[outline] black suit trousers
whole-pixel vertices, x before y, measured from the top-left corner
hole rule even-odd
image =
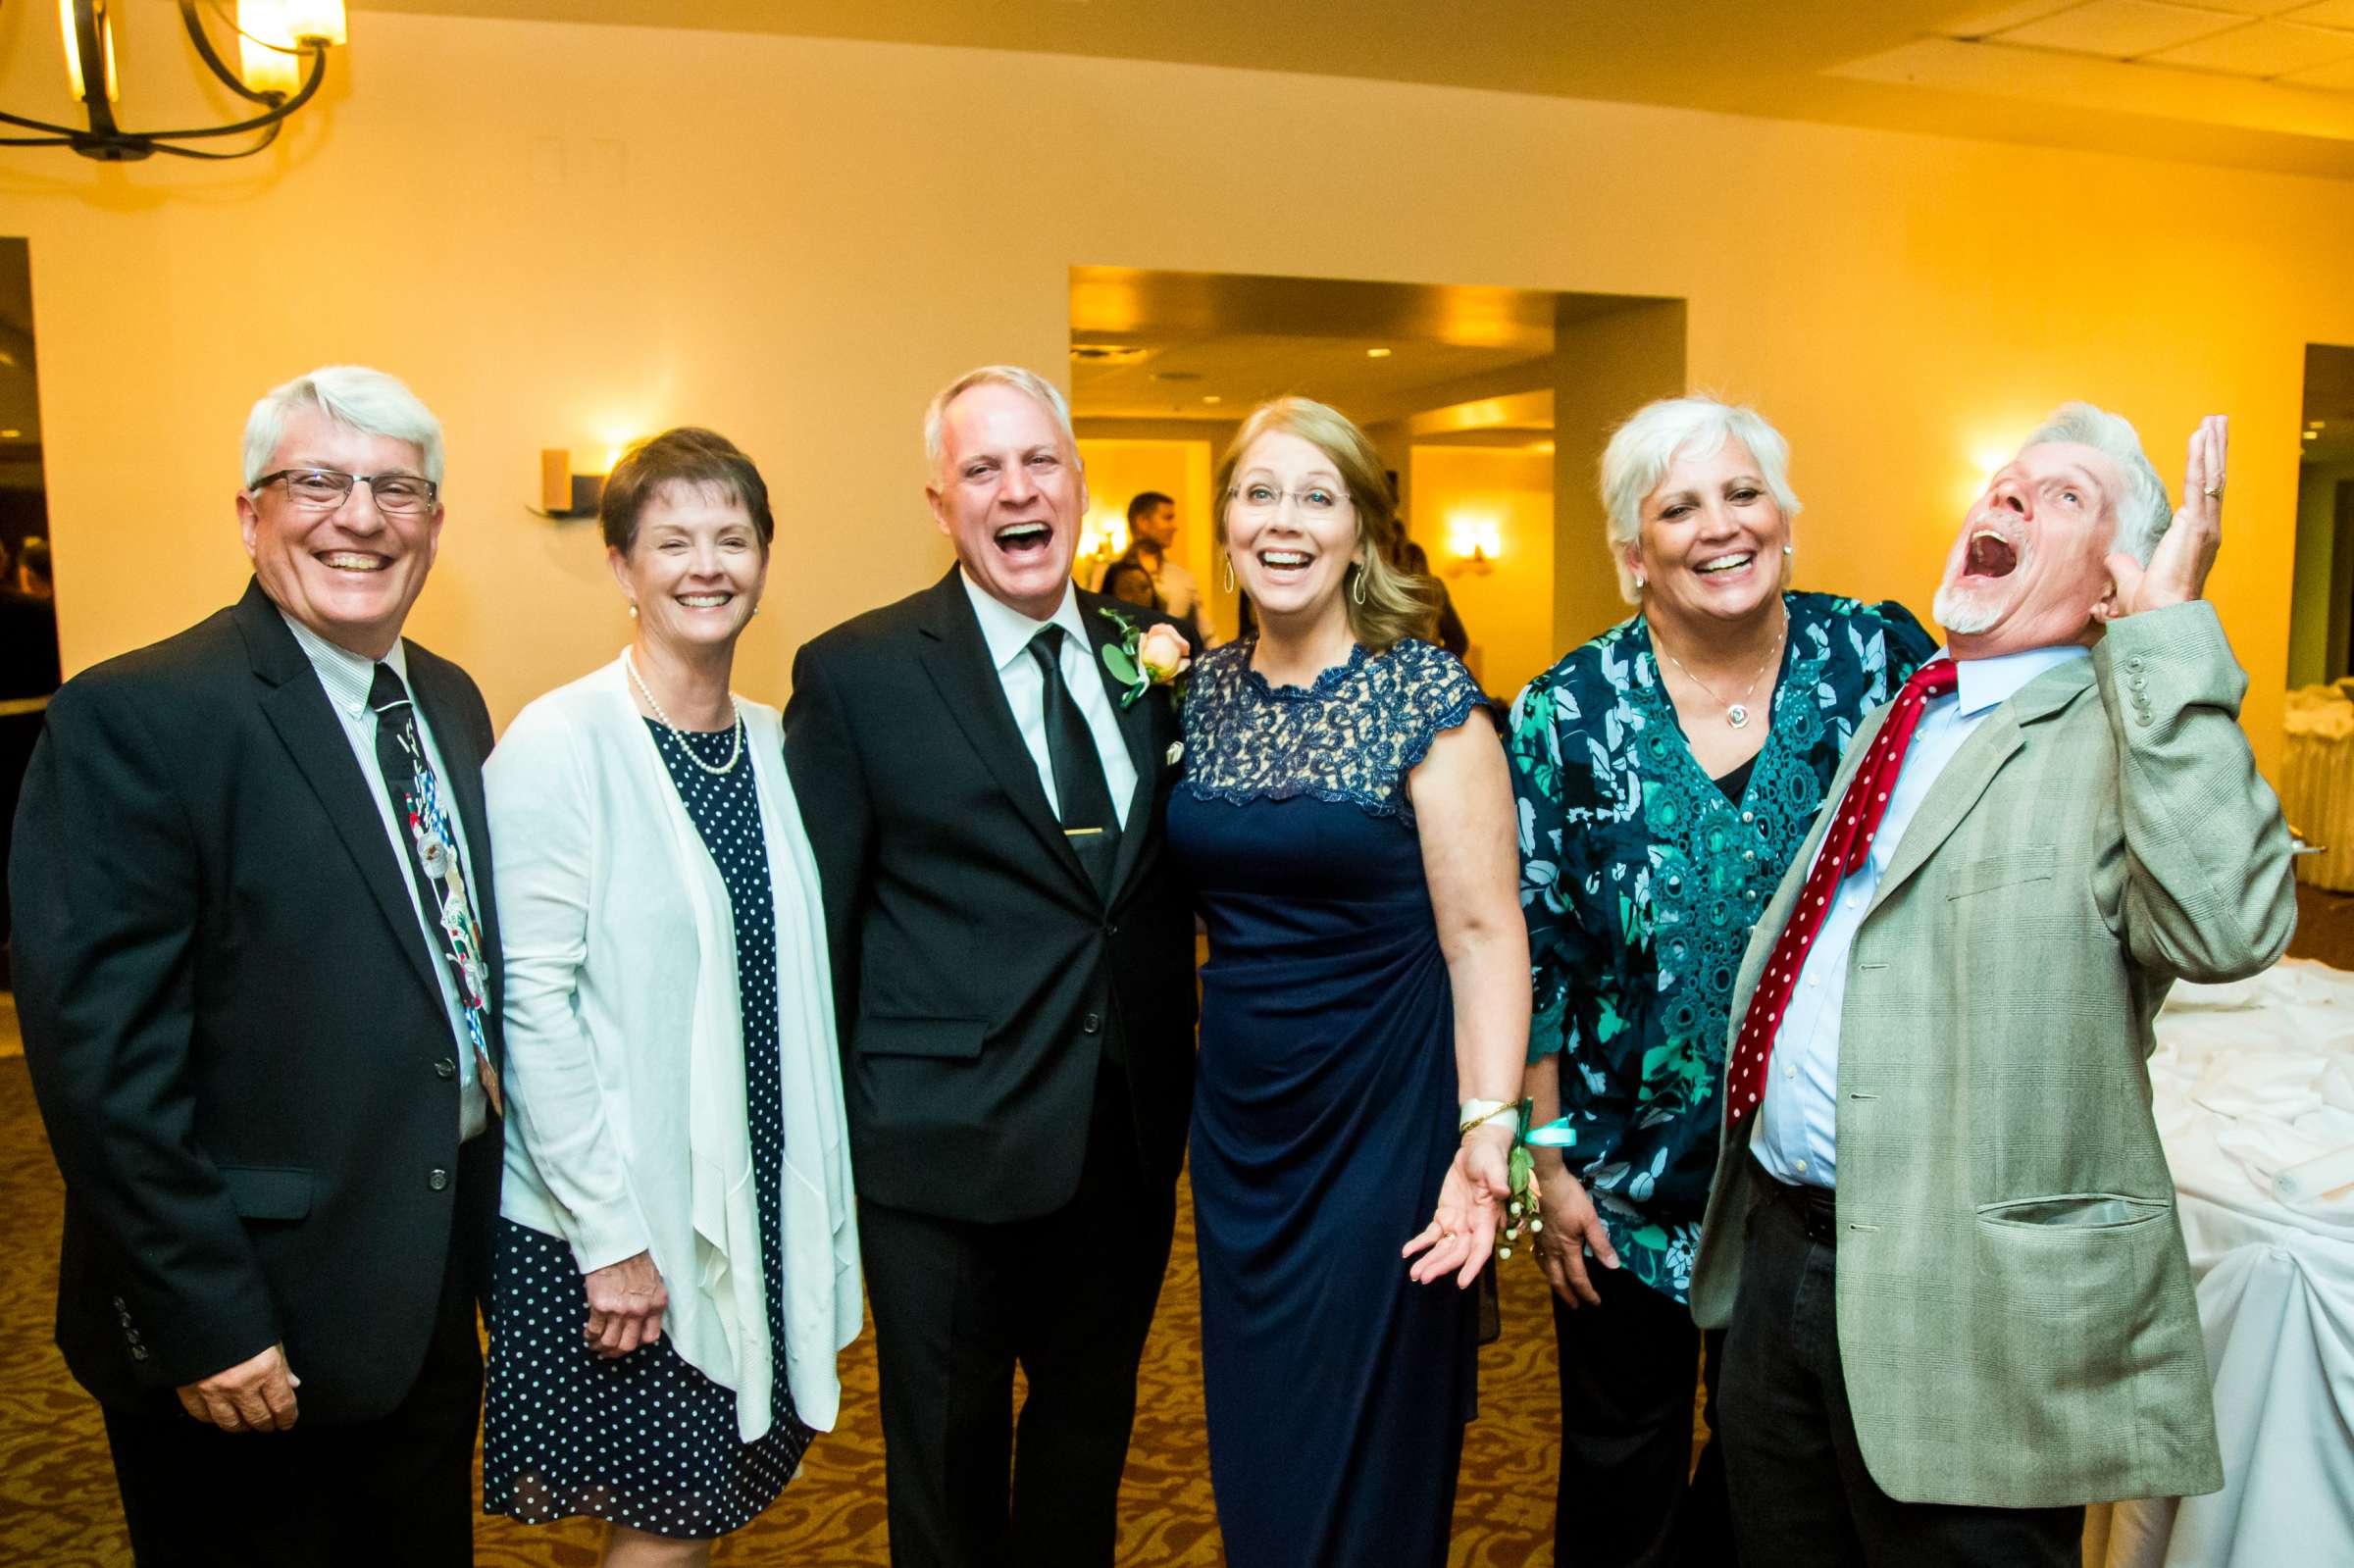
[[[1863,1458],[1845,1389],[1835,1311],[1835,1247],[1809,1238],[1804,1219],[1792,1203],[1776,1195],[1751,1214],[1740,1286],[1727,1337],[1720,1395],[1725,1469],[1741,1562],[1751,1568],[1803,1564],[1840,1568],[2078,1568],[2084,1520],[2083,1507],[2011,1509],[1899,1501],[1878,1488]]]
[[[1137,1374],[1172,1243],[1174,1183],[1147,1179],[1140,1166],[1124,1071],[1108,1065],[1100,1072],[1080,1185],[1071,1202],[1049,1216],[1008,1223],[964,1222],[861,1201],[861,1242],[879,1364],[892,1560],[896,1568],[1107,1568],[1113,1558],[1118,1492],[1135,1414]],[[1011,1396],[1017,1363],[1028,1382],[1016,1432]]]
[[[418,1379],[404,1398],[383,1417],[355,1422],[298,1421],[288,1432],[231,1434],[193,1420],[177,1403],[134,1411],[108,1405],[103,1413],[137,1568],[460,1568],[472,1563],[473,1459],[484,1377],[476,1314],[484,1284],[468,1227],[454,1227],[431,1338]],[[498,1138],[486,1136],[465,1144],[458,1169],[463,1212],[494,1194],[500,1172]]]

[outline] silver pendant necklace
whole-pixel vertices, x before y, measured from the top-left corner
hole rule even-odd
[[[1752,716],[1749,700],[1763,675],[1778,663],[1787,632],[1787,611],[1777,634],[1772,651],[1742,690],[1740,702],[1728,702],[1695,675],[1654,635],[1652,644],[1690,682],[1723,708],[1725,722],[1734,730],[1744,729]]]
[[[681,749],[696,767],[713,776],[726,776],[734,771],[743,755],[744,730],[740,708],[731,692],[730,701],[736,718],[732,729],[734,743],[728,760],[722,765],[707,764],[685,738],[685,733],[671,721],[640,676],[630,653],[625,650],[623,658],[631,680],[658,722],[679,739]]]

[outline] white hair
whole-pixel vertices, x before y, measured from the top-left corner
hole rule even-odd
[[[1751,408],[1726,403],[1705,393],[1649,402],[1614,430],[1603,454],[1600,486],[1610,554],[1625,602],[1639,605],[1640,596],[1623,551],[1641,538],[1641,506],[1678,459],[1714,456],[1729,438],[1741,441],[1759,466],[1760,475],[1787,524],[1798,516],[1802,506],[1788,482],[1788,445],[1782,434]]]
[[[423,476],[437,487],[443,479],[443,436],[439,422],[398,378],[360,366],[328,366],[294,379],[265,394],[252,408],[243,437],[243,477],[248,487],[267,474],[282,440],[289,416],[303,408],[317,409],[334,422],[362,433],[403,441],[419,447]]]
[[[2059,407],[2027,439],[2021,448],[2049,443],[2080,444],[2098,450],[2113,461],[2124,481],[2124,492],[2113,498],[2115,532],[2113,548],[2147,566],[2172,520],[2173,508],[2166,485],[2145,454],[2135,429],[2124,418],[2080,400]]]
[[[1033,398],[1050,414],[1072,455],[1077,456],[1077,440],[1065,397],[1057,387],[1028,369],[1007,365],[990,365],[971,370],[954,379],[932,398],[923,416],[923,436],[928,465],[937,473],[945,458],[945,430],[947,411],[957,397],[981,384],[1006,385]]]

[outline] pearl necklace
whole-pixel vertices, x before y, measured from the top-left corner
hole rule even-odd
[[[1741,691],[1741,702],[1728,702],[1699,679],[1670,651],[1662,645],[1655,632],[1652,645],[1666,657],[1684,677],[1724,709],[1724,718],[1729,727],[1736,730],[1744,729],[1752,716],[1747,702],[1762,676],[1779,662],[1788,628],[1786,611],[1783,626],[1777,634],[1773,651]]]
[[[633,683],[658,722],[679,739],[681,749],[696,767],[713,776],[726,776],[736,769],[743,754],[744,731],[740,708],[731,692],[730,701],[736,717],[733,727],[734,744],[727,762],[717,766],[704,762],[691,744],[686,741],[684,733],[671,721],[639,673],[631,655],[625,649],[623,661]]]

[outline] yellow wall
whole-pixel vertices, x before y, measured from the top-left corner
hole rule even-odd
[[[1203,593],[1202,622],[1213,624],[1221,641],[1234,633],[1232,613],[1220,617],[1214,598],[1214,546],[1211,534],[1211,446],[1208,440],[1101,438],[1082,436],[1079,444],[1089,482],[1091,534],[1116,527],[1125,538],[1127,505],[1134,496],[1149,489],[1169,495],[1175,501],[1180,530],[1172,552],[1192,572]],[[1098,581],[1100,566],[1083,564],[1082,577],[1091,586]]]
[[[1449,590],[1472,643],[1471,668],[1487,691],[1508,700],[1560,656],[1553,628],[1554,530],[1553,456],[1539,449],[1419,445],[1411,448],[1411,531]],[[1489,572],[1469,570],[1458,550],[1460,530],[1493,527],[1501,552]]]
[[[0,232],[29,235],[65,657],[77,667],[180,627],[233,595],[244,577],[230,507],[242,411],[267,384],[323,360],[369,360],[404,374],[449,424],[451,528],[413,631],[477,672],[498,716],[608,654],[625,632],[590,532],[530,518],[537,451],[691,419],[721,428],[765,463],[784,525],[768,609],[747,643],[741,685],[780,697],[793,645],[844,613],[923,585],[947,560],[922,505],[917,413],[940,382],[976,362],[1065,363],[1068,267],[1094,263],[1613,292],[1688,299],[1690,379],[1760,404],[1794,441],[1803,585],[1900,596],[1922,610],[1982,449],[2013,440],[2051,403],[2087,394],[2136,419],[2168,471],[2201,413],[2235,416],[2228,535],[2213,588],[2255,683],[2249,716],[2267,760],[2278,749],[2304,343],[2354,340],[2354,184],[1883,132],[1472,91],[1040,55],[359,13],[325,115],[252,166],[103,168],[51,149],[0,152]],[[0,104],[63,109],[53,15],[0,8]],[[135,7],[153,60],[172,47],[169,12]],[[146,67],[133,39],[123,113],[137,124]]]

